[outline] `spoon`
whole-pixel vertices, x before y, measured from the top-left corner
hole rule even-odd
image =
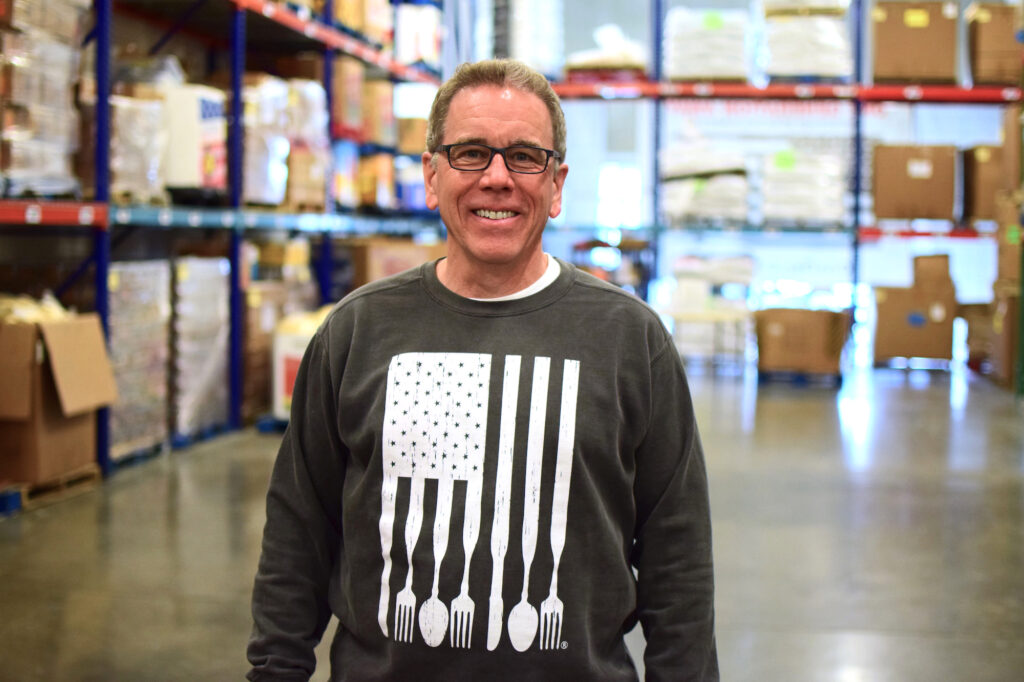
[[[433,533],[434,572],[431,596],[422,604],[419,614],[419,627],[424,640],[431,647],[438,647],[443,640],[448,628],[449,616],[447,608],[438,596],[440,567],[448,545],[454,481],[455,480],[442,474],[438,481],[437,503]]]
[[[540,357],[535,359],[527,450],[524,510],[522,534],[522,547],[524,571],[521,599],[509,614],[508,627],[510,641],[516,650],[522,652],[528,649],[536,636],[539,619],[537,610],[528,601],[529,577],[537,543],[542,457],[550,364],[550,358]]]

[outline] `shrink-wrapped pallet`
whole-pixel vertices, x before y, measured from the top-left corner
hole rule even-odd
[[[744,10],[693,9],[682,7],[674,7],[667,13],[663,48],[664,58],[663,70],[665,77],[671,80],[694,80],[705,79],[742,80],[748,78],[748,57],[750,50],[751,30],[749,13]]]
[[[174,438],[189,438],[202,435],[205,431],[226,425],[228,415],[228,348],[230,328],[229,304],[229,262],[223,258],[183,257],[175,260],[173,271],[171,410],[171,424]]]
[[[287,135],[287,112],[289,101],[289,88],[286,80],[262,74],[249,78],[243,88],[243,117],[245,132],[245,147],[243,181],[243,201],[248,204],[279,205],[284,199],[287,185],[290,144]]]
[[[796,151],[789,148],[764,156],[762,167],[761,213],[765,221],[777,220],[822,223],[839,223],[845,219],[846,170],[843,159],[837,154]]]
[[[82,10],[71,3],[55,2],[52,17],[27,9],[28,3],[16,3],[6,18],[6,25],[24,32],[0,30],[0,98],[3,110],[3,126],[0,132],[0,177],[4,182],[4,193],[9,196],[32,195],[54,196],[72,194],[78,190],[79,184],[73,170],[73,158],[78,142],[79,117],[74,105],[73,93],[77,77],[81,52],[73,40],[78,34],[77,29],[64,25],[62,17],[79,16]]]
[[[764,37],[765,71],[770,78],[800,78],[804,77],[834,80],[845,80],[853,77],[853,54],[848,23],[845,17],[824,15],[766,16]]]
[[[167,143],[167,135],[163,125],[164,105],[161,99],[144,99],[114,95],[109,98],[111,117],[110,177],[110,194],[113,199],[134,203],[166,203],[162,163]]]
[[[109,352],[120,399],[110,409],[110,453],[114,460],[161,445],[168,440],[168,381],[171,301],[170,292],[171,269],[167,260],[112,263],[108,280],[110,297],[109,332]]]

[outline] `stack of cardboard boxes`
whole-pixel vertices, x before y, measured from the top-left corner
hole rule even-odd
[[[877,219],[933,219],[966,222],[995,219],[994,193],[1009,181],[1015,188],[1020,174],[1019,108],[1008,107],[1003,146],[983,145],[961,150],[951,146],[879,145],[874,148],[873,161],[874,212]],[[874,33],[873,74],[875,83],[948,84],[959,83],[957,64],[959,6],[951,2],[876,2],[871,12]],[[1021,48],[1014,35],[1021,11],[1016,6],[993,3],[973,3],[965,13],[971,78],[975,85],[1020,85],[1021,74]]]
[[[958,82],[957,68],[959,3],[946,1],[920,2],[874,2],[870,15],[873,29],[873,74],[875,82],[954,84]],[[977,85],[1018,85],[1021,75],[1020,47],[1015,38],[1015,30],[1019,23],[1019,6],[1002,3],[973,3],[963,15],[968,27],[966,49],[969,57],[972,80]]]
[[[915,257],[913,266],[914,276],[912,287],[876,287],[877,322],[875,334],[874,357],[876,364],[883,364],[894,358],[926,358],[944,360],[952,360],[954,318],[957,312],[956,291],[950,275],[948,255],[934,255]]]
[[[1021,287],[1021,213],[1020,192],[1001,191],[996,198],[997,226],[996,236],[997,244],[997,278],[993,285],[993,299],[990,309],[988,330],[982,327],[981,337],[987,336],[989,347],[989,375],[996,383],[1010,388],[1015,384],[1019,327],[1019,303]]]

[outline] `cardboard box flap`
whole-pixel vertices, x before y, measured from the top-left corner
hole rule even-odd
[[[28,419],[31,411],[31,389],[33,365],[35,361],[35,345],[36,333],[35,326],[30,324],[0,324],[0,419]]]
[[[104,338],[98,316],[94,314],[85,314],[68,320],[40,323],[40,327],[47,351],[62,409],[65,416],[72,416],[115,402],[117,398],[116,384],[106,350]]]

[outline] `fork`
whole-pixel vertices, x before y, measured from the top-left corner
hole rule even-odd
[[[540,605],[541,632],[539,645],[541,649],[556,649],[561,647],[561,634],[564,605],[557,596],[559,564],[565,542],[566,533],[568,497],[571,475],[576,413],[576,400],[578,391],[579,361],[566,360],[564,364],[562,394],[554,487],[553,491],[550,539],[554,563],[552,569],[549,596]]]
[[[480,510],[482,482],[480,476],[470,477],[467,483],[465,518],[463,530],[464,568],[460,593],[451,603],[450,645],[454,648],[470,648],[475,604],[468,594],[469,585],[468,581],[471,560],[477,541],[479,533]]]
[[[411,478],[410,501],[405,530],[405,538],[408,568],[405,586],[396,596],[395,624],[395,640],[402,642],[411,642],[415,622],[416,598],[412,590],[413,570],[413,551],[421,529],[423,514],[423,502],[424,480],[422,476],[415,475]]]

